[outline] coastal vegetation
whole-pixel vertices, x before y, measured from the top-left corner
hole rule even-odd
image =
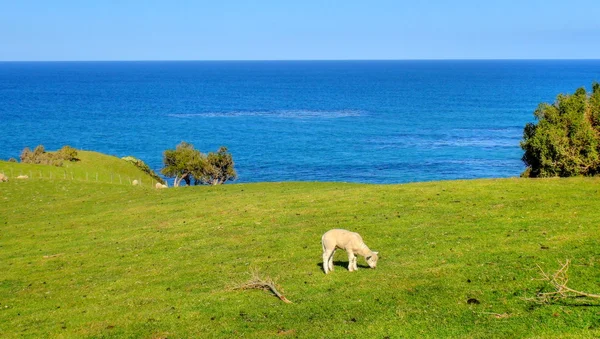
[[[22,163],[38,164],[58,166],[62,166],[65,161],[71,162],[78,161],[77,154],[77,150],[67,145],[63,147],[59,150],[55,152],[46,152],[43,145],[39,145],[32,151],[27,147],[21,152],[20,159]]]
[[[150,176],[156,181],[162,184],[165,184],[165,181],[156,173],[143,161],[140,159],[136,158],[132,156],[127,156],[122,158],[120,158],[131,163],[138,168]]]
[[[46,170],[53,174],[0,183],[0,268],[0,337],[252,337],[464,337],[479,338],[500,337],[600,337],[597,299],[577,298],[537,303],[536,296],[552,291],[553,286],[540,278],[540,272],[564,271],[564,263],[569,260],[568,283],[572,289],[598,295],[600,276],[597,237],[600,231],[600,178],[506,179],[434,182],[399,185],[375,185],[336,183],[265,183],[207,186],[161,190],[111,179],[108,174],[151,182],[150,176],[126,161],[92,152],[78,151],[79,160],[65,168],[0,161],[0,171],[8,175]],[[359,232],[367,243],[381,253],[376,270],[359,259],[357,272],[347,272],[347,256],[340,252],[334,259],[335,270],[326,276],[322,269],[321,235],[330,228],[343,228]],[[255,278],[272,286],[293,303],[284,303],[268,290],[242,288]],[[81,173],[100,173],[97,180],[83,180]],[[75,173],[74,180],[62,173]]]
[[[173,149],[164,151],[163,159],[164,167],[160,172],[167,177],[174,178],[174,186],[179,186],[182,179],[189,186],[193,182],[195,186],[199,184],[212,185],[218,185],[237,178],[237,174],[234,168],[234,162],[232,156],[226,147],[220,147],[217,152],[209,152],[207,155],[194,148],[192,144],[186,142],[182,142]]]
[[[558,95],[554,104],[544,103],[540,104],[534,114],[538,124],[529,123],[525,126],[521,146],[525,152],[522,158],[527,167],[522,176],[527,177],[565,177],[581,175],[588,176],[600,174],[600,84],[593,82],[591,94],[583,87],[576,90],[574,94],[567,95],[563,94]]]
[[[41,179],[46,180],[66,180],[78,182],[90,182],[120,184],[125,184],[130,185],[135,179],[143,186],[149,186],[154,185],[155,179],[129,162],[116,157],[90,151],[76,150],[77,154],[77,161],[71,161],[63,162],[62,166],[55,166],[36,163],[23,162],[19,163],[10,161],[0,161],[0,172],[6,175],[10,178],[14,178],[20,175],[26,175],[33,180]],[[54,152],[47,152],[46,153],[51,154]]]

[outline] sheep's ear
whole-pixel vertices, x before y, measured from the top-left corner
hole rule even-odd
[[[380,253],[378,252],[372,252],[376,255],[378,255]]]

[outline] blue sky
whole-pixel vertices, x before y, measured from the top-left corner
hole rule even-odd
[[[0,61],[35,60],[253,60],[376,59],[600,59],[600,1],[513,0],[397,1],[328,1],[324,0],[272,1],[158,1],[146,0],[65,1],[0,0]]]

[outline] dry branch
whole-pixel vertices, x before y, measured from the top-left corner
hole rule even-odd
[[[569,280],[567,273],[570,265],[570,260],[567,259],[564,263],[559,262],[561,266],[555,273],[551,275],[543,270],[539,265],[537,265],[541,272],[542,277],[540,280],[548,282],[553,287],[554,291],[550,292],[540,292],[533,298],[524,298],[525,300],[535,302],[541,304],[551,303],[560,300],[572,298],[589,298],[596,299],[600,298],[600,295],[579,291],[566,286]]]
[[[293,303],[289,300],[279,292],[274,282],[271,278],[267,277],[264,279],[262,279],[257,271],[251,271],[251,279],[246,282],[233,287],[234,290],[260,289],[265,290],[269,290],[276,296],[281,300],[286,303]]]

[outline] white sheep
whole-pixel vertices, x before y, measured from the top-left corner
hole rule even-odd
[[[356,254],[364,256],[370,268],[375,268],[378,260],[378,252],[371,251],[364,242],[361,236],[357,233],[342,229],[333,229],[326,232],[322,237],[323,259],[323,268],[326,274],[333,269],[333,259],[336,249],[342,249],[347,251],[349,261],[348,270],[352,272],[357,270],[357,259]]]

